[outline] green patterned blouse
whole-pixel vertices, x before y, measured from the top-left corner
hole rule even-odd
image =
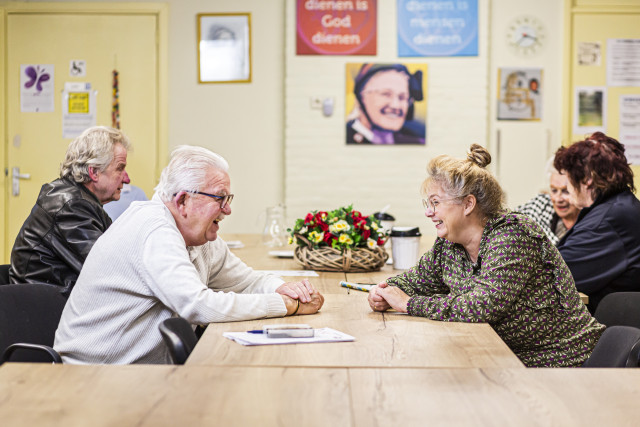
[[[510,212],[501,215],[487,223],[482,235],[477,263],[473,264],[462,246],[438,237],[431,250],[424,255],[417,265],[403,274],[388,279],[387,284],[397,286],[411,297],[407,306],[409,315],[426,317],[433,320],[489,323],[516,355],[529,367],[551,367],[580,366],[588,357],[605,328],[594,319],[581,301],[570,271],[555,246],[550,243],[539,226],[522,214]]]

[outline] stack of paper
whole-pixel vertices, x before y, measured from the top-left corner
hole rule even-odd
[[[330,328],[315,329],[314,337],[304,338],[270,338],[265,334],[256,334],[245,332],[224,332],[223,336],[245,346],[264,345],[290,344],[311,343],[344,342],[355,341],[354,337]]]

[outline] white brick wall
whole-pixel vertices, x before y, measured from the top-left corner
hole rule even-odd
[[[397,58],[396,15],[396,0],[378,0],[378,56],[295,56],[295,0],[287,0],[286,9],[285,82],[285,198],[288,225],[311,210],[327,210],[351,203],[365,214],[370,214],[390,204],[389,212],[396,217],[396,225],[419,225],[423,234],[433,234],[434,230],[424,217],[419,190],[425,175],[425,169],[430,157],[445,153],[462,157],[471,143],[486,145],[488,116],[488,0],[479,0],[479,56],[450,58]],[[345,63],[381,62],[427,63],[428,67],[426,83],[427,93],[427,146],[346,146],[345,141]],[[335,98],[335,108],[332,117],[324,117],[321,110],[310,108],[310,97]]]

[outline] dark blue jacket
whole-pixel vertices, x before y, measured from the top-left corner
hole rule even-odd
[[[597,199],[592,206],[582,209],[575,224],[559,242],[558,249],[572,272],[577,289],[589,296],[589,308],[593,312],[600,301],[607,293],[626,291],[640,291],[640,202],[631,191],[627,190],[611,196]]]

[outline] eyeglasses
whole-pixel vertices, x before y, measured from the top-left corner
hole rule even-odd
[[[371,90],[366,90],[361,93],[365,94],[370,93],[374,95],[379,98],[381,98],[386,102],[391,102],[395,99],[401,103],[409,103],[411,100],[409,93],[400,93],[387,89],[369,89]]]
[[[452,201],[450,200],[455,200],[458,198],[443,198],[445,199],[434,200],[430,200],[422,199],[422,203],[425,210],[431,209],[434,213],[441,202]]]
[[[222,196],[212,194],[198,191],[189,191],[185,190],[186,192],[194,194],[198,194],[213,198],[220,201],[220,206],[223,210],[226,206],[230,205],[235,195],[231,194],[230,194]]]

